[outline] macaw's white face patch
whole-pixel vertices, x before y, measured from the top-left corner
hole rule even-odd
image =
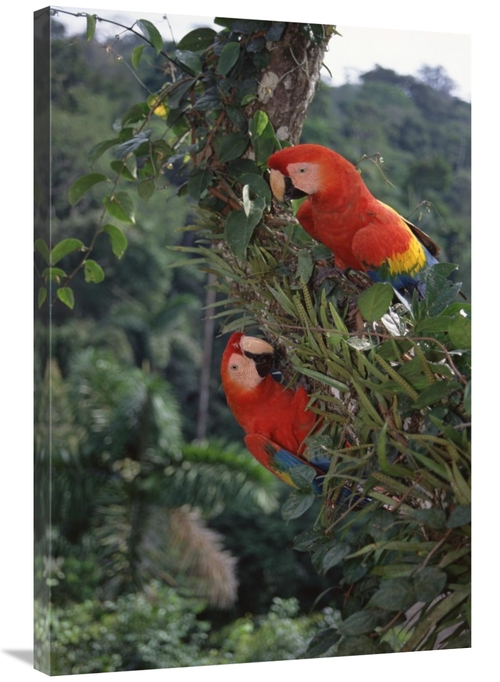
[[[311,162],[295,162],[287,165],[287,170],[290,177],[295,188],[309,195],[317,192],[321,188],[320,168],[319,164]]]
[[[229,365],[229,375],[232,381],[241,388],[247,390],[251,390],[258,386],[262,380],[262,378],[258,373],[255,362],[251,359],[244,356],[238,353],[234,353],[230,356]]]

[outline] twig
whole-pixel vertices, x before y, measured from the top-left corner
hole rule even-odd
[[[208,190],[213,196],[219,199],[228,205],[236,210],[241,210],[241,204],[235,201],[231,198],[226,196],[218,189],[213,187],[209,187]]]

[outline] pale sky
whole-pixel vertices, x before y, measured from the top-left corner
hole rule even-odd
[[[454,94],[470,102],[471,96],[471,36],[461,33],[400,29],[388,27],[359,27],[352,23],[337,23],[337,30],[343,35],[333,37],[330,41],[325,63],[332,75],[332,85],[339,85],[347,81],[355,82],[359,74],[373,69],[376,64],[393,70],[402,75],[415,75],[423,65],[444,67],[448,76],[457,84]],[[121,3],[107,2],[108,10],[85,6],[75,8],[64,5],[59,7],[73,11],[86,11],[127,23],[142,18],[152,20],[166,40],[171,38],[171,26],[174,38],[179,41],[188,31],[197,26],[215,26],[212,22],[215,12],[207,16],[205,5],[201,14],[194,12],[195,3],[189,2],[189,16],[160,11],[151,13],[141,9],[129,10]],[[61,13],[59,17],[71,31],[82,32],[85,28],[85,21],[82,17],[74,19]],[[116,29],[101,22],[97,30],[103,35],[107,32],[114,36]],[[262,11],[261,19],[287,19],[277,12],[274,16],[268,16],[270,10]],[[328,71],[324,69],[323,76],[330,81]],[[331,10],[330,23],[336,21]],[[250,18],[260,18],[255,14]],[[114,4],[116,9],[109,8]]]

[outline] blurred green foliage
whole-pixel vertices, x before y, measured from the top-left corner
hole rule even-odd
[[[199,618],[200,602],[178,594],[175,590],[163,588],[152,583],[143,593],[122,596],[115,601],[100,602],[88,599],[65,608],[53,607],[48,617],[36,607],[37,636],[41,644],[39,653],[51,649],[51,675],[61,675],[224,664],[296,659],[303,657],[312,634],[319,627],[325,627],[336,618],[330,608],[311,617],[300,614],[297,599],[274,599],[267,615],[255,618],[250,614],[236,620],[228,627],[213,633],[209,622]],[[52,640],[49,644],[49,623]]]

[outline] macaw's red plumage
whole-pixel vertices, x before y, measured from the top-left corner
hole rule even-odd
[[[301,465],[310,467],[315,473],[310,485],[316,494],[322,494],[323,482],[331,462],[329,455],[322,451],[311,453],[304,440],[317,431],[321,422],[317,415],[308,408],[309,398],[304,388],[290,389],[275,381],[271,375],[274,352],[272,346],[262,339],[247,336],[239,332],[230,337],[222,357],[221,366],[222,382],[228,404],[235,418],[245,432],[245,444],[252,455],[268,470],[290,486],[296,487],[290,473],[291,469]],[[336,506],[346,508],[354,506],[361,507],[369,502],[368,498],[362,498],[346,484],[339,489],[336,499],[330,501]]]
[[[222,382],[228,404],[235,418],[246,433],[245,444],[253,456],[271,472],[290,485],[294,485],[288,472],[294,466],[305,464],[313,467],[321,477],[328,471],[329,460],[326,456],[317,461],[308,460],[304,441],[314,430],[318,422],[317,414],[307,408],[309,398],[304,388],[299,387],[295,390],[286,387],[274,380],[271,374],[274,352],[272,346],[262,339],[248,336],[238,332],[231,336],[222,357],[221,368]]]
[[[308,195],[297,212],[297,220],[311,236],[331,249],[335,257],[336,265],[340,268],[350,267],[367,273],[373,281],[386,281],[392,283],[395,289],[416,289],[422,294],[420,278],[425,269],[438,262],[439,247],[431,238],[388,206],[376,199],[369,191],[356,167],[339,154],[323,146],[314,144],[302,144],[275,152],[268,160],[270,171],[270,183],[274,196],[281,201],[300,196]]]
[[[299,387],[295,390],[285,387],[272,378],[271,372],[274,355],[273,347],[262,339],[246,336],[239,332],[231,336],[222,357],[221,370],[222,381],[228,404],[237,421],[247,434],[259,434],[268,437],[293,453],[299,453],[305,439],[313,430],[317,420],[317,415],[306,407],[310,399],[303,387]]]

